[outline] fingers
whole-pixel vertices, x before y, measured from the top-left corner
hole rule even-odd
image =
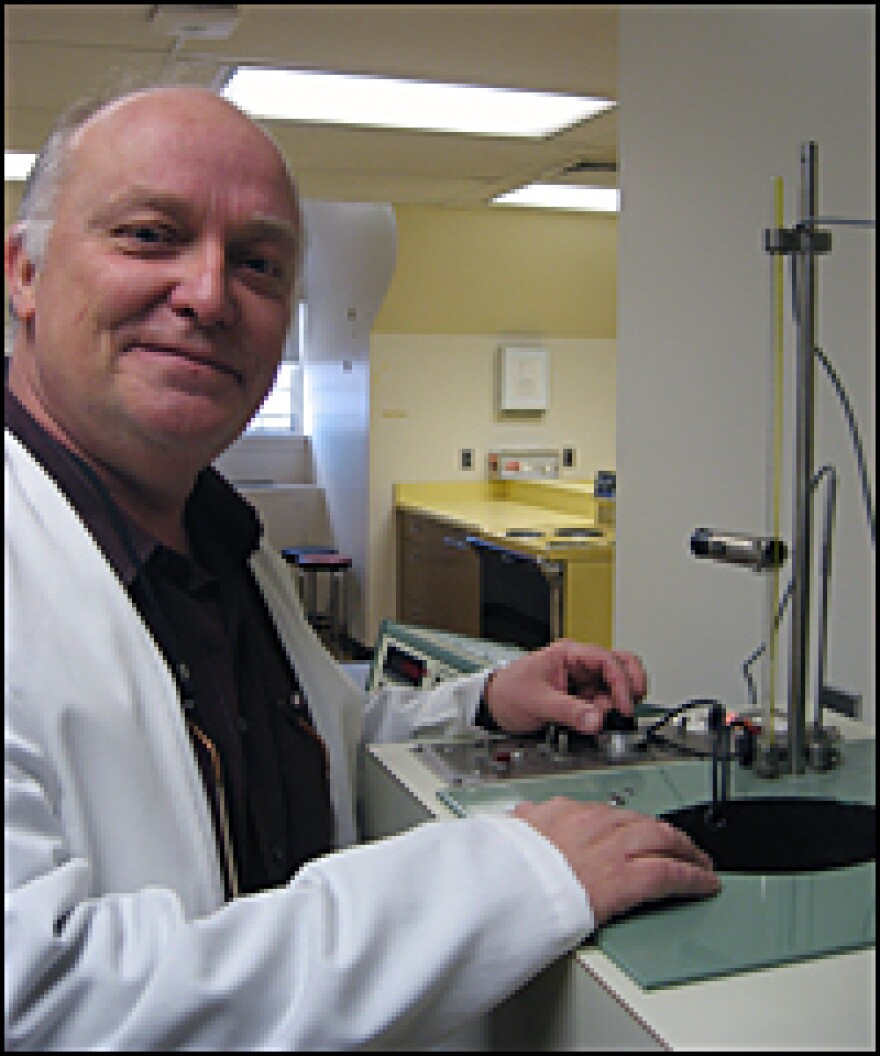
[[[581,803],[561,798],[538,804],[521,802],[513,813],[533,826],[563,853],[589,896],[596,920],[600,924],[643,903],[673,897],[702,897],[714,895],[720,890],[720,883],[709,857],[682,832],[667,823],[639,813],[596,803]]]
[[[565,660],[574,692],[582,699],[593,705],[601,717],[612,706],[624,714],[631,714],[635,703],[644,698],[647,692],[647,676],[641,661],[634,653],[624,650],[606,650],[593,646],[582,646],[575,643],[567,643],[569,647]]]
[[[647,675],[640,658],[631,652],[622,650],[613,650],[612,654],[618,661],[623,669],[628,682],[630,695],[636,701],[642,700],[647,694]]]
[[[581,733],[588,734],[595,734],[601,729],[604,714],[608,711],[612,703],[611,697],[606,693],[592,693],[587,697],[567,693],[548,688],[540,698],[536,698],[534,704],[535,714],[544,722],[561,723]]]
[[[609,650],[599,646],[558,639],[548,646],[525,655],[495,672],[485,689],[487,705],[496,722],[509,733],[530,732],[549,722],[562,723],[582,733],[593,734],[600,730],[605,713],[613,707],[625,715],[632,714],[635,702],[644,697],[647,689],[647,679],[642,663],[636,655],[624,650]]]
[[[596,802],[579,802],[560,795],[539,803],[525,800],[518,803],[512,813],[537,826],[561,830],[566,827],[579,837],[583,844],[599,846],[606,840],[614,838],[614,853],[626,859],[647,855],[666,855],[688,861],[702,868],[713,869],[711,858],[682,831],[667,822],[637,811]]]
[[[624,849],[631,858],[646,857],[665,857],[692,864],[703,870],[713,870],[713,863],[708,854],[699,847],[682,831],[667,822],[631,811],[625,811],[613,807],[616,813],[629,815],[624,823],[628,825],[627,837],[630,845]]]
[[[702,898],[712,897],[720,891],[720,880],[714,872],[676,858],[646,856],[632,860],[620,875],[618,884],[614,888],[604,887],[596,897],[591,896],[594,913],[599,926],[641,905],[669,899]]]

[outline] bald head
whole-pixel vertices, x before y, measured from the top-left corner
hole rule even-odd
[[[244,136],[250,136],[259,149],[267,148],[276,154],[280,165],[288,175],[293,193],[293,181],[281,152],[267,132],[233,104],[208,89],[198,86],[162,85],[119,96],[94,108],[71,129],[67,145],[72,152],[94,127],[101,127],[108,123],[112,125],[136,119],[143,113],[153,118],[176,121],[185,135],[187,126],[197,127],[204,121],[211,125],[238,126]]]
[[[285,158],[268,132],[234,105],[204,87],[172,84],[162,84],[120,94],[108,99],[93,99],[77,104],[59,119],[39,155],[26,184],[16,223],[22,233],[25,250],[38,268],[42,263],[53,222],[58,191],[84,141],[87,145],[95,130],[100,137],[102,128],[112,135],[119,122],[126,122],[129,115],[154,112],[177,123],[181,134],[203,122],[239,124],[263,149],[267,147],[275,154],[288,182],[297,217],[297,228],[302,233],[302,216],[294,179]],[[302,237],[298,239],[295,274],[301,273]]]

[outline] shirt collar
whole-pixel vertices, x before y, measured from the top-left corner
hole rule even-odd
[[[139,570],[163,545],[119,510],[131,539],[137,563],[133,562],[122,541],[105,504],[88,478],[69,454],[66,447],[36,421],[7,387],[4,396],[5,425],[37,460],[53,479],[103,551],[127,588],[134,582]],[[257,512],[215,468],[209,467],[201,472],[187,501],[184,514],[187,529],[196,555],[204,545],[222,545],[233,559],[245,561],[259,545],[262,528]]]

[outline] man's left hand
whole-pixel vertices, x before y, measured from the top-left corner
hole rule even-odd
[[[486,686],[485,699],[489,711],[499,726],[511,734],[532,732],[551,722],[562,724],[582,733],[593,734],[601,729],[604,716],[611,708],[630,716],[636,703],[647,693],[647,676],[640,660],[634,653],[566,640],[558,640],[543,648],[527,654],[493,673]]]

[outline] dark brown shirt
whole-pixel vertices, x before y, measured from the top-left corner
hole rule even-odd
[[[184,510],[192,557],[173,551],[149,536],[117,508],[114,517],[102,495],[66,448],[45,431],[7,390],[5,397],[5,424],[53,478],[96,541],[132,599],[172,669],[183,661],[192,677],[193,701],[184,716],[211,806],[228,896],[234,888],[224,855],[223,812],[227,813],[239,893],[253,892],[284,883],[303,863],[333,847],[334,824],[323,743],[312,727],[308,706],[247,563],[258,544],[262,528],[255,510],[212,468],[201,473]],[[119,517],[129,540],[121,538]]]

